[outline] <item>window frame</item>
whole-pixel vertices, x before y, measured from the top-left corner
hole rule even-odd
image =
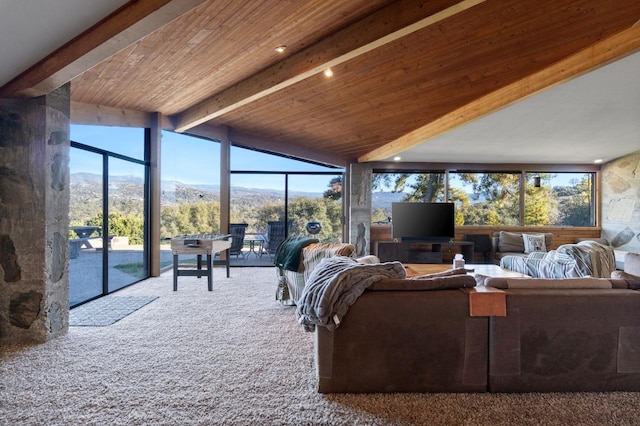
[[[446,200],[450,200],[450,173],[511,173],[518,174],[520,179],[520,187],[519,202],[520,214],[518,227],[538,227],[534,225],[524,225],[526,178],[528,173],[569,173],[592,174],[591,196],[593,224],[586,226],[578,226],[574,228],[600,228],[602,207],[600,198],[599,198],[601,182],[601,165],[576,165],[534,164],[512,165],[488,164],[455,164],[407,163],[403,164],[395,163],[372,163],[372,174],[383,173],[395,174],[406,173],[442,173],[446,174],[445,183]],[[513,225],[484,225],[469,225],[467,226],[492,227],[508,227]],[[551,225],[543,227],[551,228],[574,227],[569,225]]]

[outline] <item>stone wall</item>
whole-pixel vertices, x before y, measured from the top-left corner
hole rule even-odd
[[[69,126],[70,92],[68,84],[45,96],[23,100],[0,100],[0,342],[42,342],[66,332],[68,328],[68,261],[69,157]]]
[[[367,164],[359,164],[355,163],[350,165],[350,188],[349,192],[350,196],[350,212],[349,235],[349,242],[356,246],[356,257],[361,257],[369,254],[370,229],[371,219],[371,209],[372,205],[371,200],[372,170],[371,166]]]
[[[640,252],[640,151],[638,151],[603,165],[602,170],[602,237],[607,238],[616,249],[627,251]]]

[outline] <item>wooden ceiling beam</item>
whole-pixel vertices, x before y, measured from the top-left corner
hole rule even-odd
[[[195,126],[223,115],[228,112],[269,95],[363,54],[397,40],[414,32],[442,21],[481,3],[486,0],[464,0],[422,19],[416,20],[420,13],[424,14],[424,1],[406,0],[395,2],[373,14],[276,64],[172,117],[177,132],[183,132]]]
[[[609,38],[599,42],[565,59],[515,82],[477,99],[427,124],[359,157],[357,162],[383,161],[405,150],[424,143],[433,138],[457,127],[489,114],[532,95],[634,53],[640,51],[640,27],[636,25]]]
[[[206,1],[207,0],[138,0],[129,2],[92,27],[58,49],[17,77],[0,88],[0,97],[32,97],[44,95],[66,83],[76,76],[84,72],[125,47],[147,35]]]

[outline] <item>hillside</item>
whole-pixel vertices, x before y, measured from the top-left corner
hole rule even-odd
[[[87,219],[96,215],[102,208],[102,175],[86,173],[74,173],[70,175],[71,201],[71,220],[83,222]],[[220,202],[219,185],[191,185],[182,183],[178,181],[162,181],[161,204],[166,207],[201,202]],[[125,213],[141,211],[144,204],[143,180],[135,176],[113,176],[109,182],[110,210],[116,209]],[[284,197],[284,191],[238,187],[231,187],[231,194],[232,204],[237,208],[243,209],[257,206],[272,202],[282,201]],[[290,191],[288,196],[292,198],[303,196],[311,198],[322,197],[322,193],[314,192]]]

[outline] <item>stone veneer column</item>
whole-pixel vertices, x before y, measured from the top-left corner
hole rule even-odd
[[[640,252],[640,150],[602,165],[602,217],[601,221],[602,229],[601,236],[609,240],[612,246],[617,249],[623,251]]]
[[[349,241],[356,246],[356,257],[360,257],[369,254],[370,229],[372,201],[371,198],[372,176],[372,168],[367,164],[361,164],[355,163],[350,165],[350,177],[349,181],[350,185],[350,227],[349,231],[350,235]]]
[[[68,329],[68,261],[69,160],[70,87],[69,83],[45,96],[31,99],[0,100],[0,343],[42,342],[65,333]]]

